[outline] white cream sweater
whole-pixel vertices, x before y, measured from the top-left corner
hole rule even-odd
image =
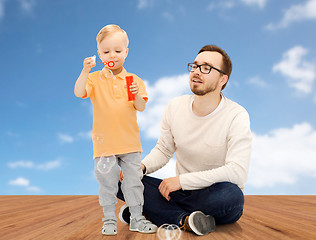
[[[180,175],[180,183],[183,190],[193,190],[205,188],[217,182],[229,181],[236,184],[243,190],[247,179],[251,150],[252,135],[251,135],[249,115],[243,107],[236,103],[222,96],[224,100],[221,105],[216,111],[205,117],[198,117],[192,111],[192,104],[194,95],[186,95],[174,99],[169,103],[163,115],[161,123],[161,134],[155,148],[144,158],[142,162],[146,167],[146,174],[152,173],[166,165],[176,151],[176,175]]]

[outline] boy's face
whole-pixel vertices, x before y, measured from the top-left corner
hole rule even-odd
[[[97,45],[99,56],[102,61],[103,62],[107,62],[112,61],[115,63],[114,67],[109,67],[108,65],[106,66],[112,70],[120,69],[123,65],[127,56],[128,52],[128,48],[127,48],[125,39],[121,33],[115,33],[110,36],[104,39],[99,43]]]

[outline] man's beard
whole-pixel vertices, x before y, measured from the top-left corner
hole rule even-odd
[[[212,85],[205,89],[201,90],[197,89],[199,87],[197,86],[196,88],[194,84],[192,88],[191,86],[191,90],[195,95],[202,96],[203,96],[211,92],[214,92],[216,89],[218,85],[218,81],[217,83]]]

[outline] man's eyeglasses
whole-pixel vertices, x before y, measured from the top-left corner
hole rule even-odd
[[[223,74],[226,75],[226,73],[225,73],[219,69],[216,68],[212,66],[207,64],[203,64],[199,65],[195,63],[189,63],[188,65],[188,69],[190,72],[194,72],[197,68],[199,68],[201,73],[205,74],[209,74],[210,73],[212,69],[214,69]]]

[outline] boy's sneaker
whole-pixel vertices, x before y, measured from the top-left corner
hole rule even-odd
[[[212,216],[208,215],[205,215],[203,212],[199,211],[195,211],[185,218],[185,220],[182,226],[181,227],[182,230],[187,231],[192,231],[198,235],[204,235],[210,232],[214,232],[215,230],[215,220]]]
[[[132,231],[137,231],[141,233],[155,233],[157,229],[157,226],[148,220],[143,216],[142,215],[129,220],[130,222],[129,230]]]
[[[112,218],[102,218],[102,220],[104,223],[102,229],[102,234],[105,235],[116,235],[117,233],[117,220]]]
[[[118,216],[119,216],[119,220],[123,223],[125,224],[129,224],[130,222],[130,218],[131,214],[130,214],[128,206],[125,203],[120,209]]]

